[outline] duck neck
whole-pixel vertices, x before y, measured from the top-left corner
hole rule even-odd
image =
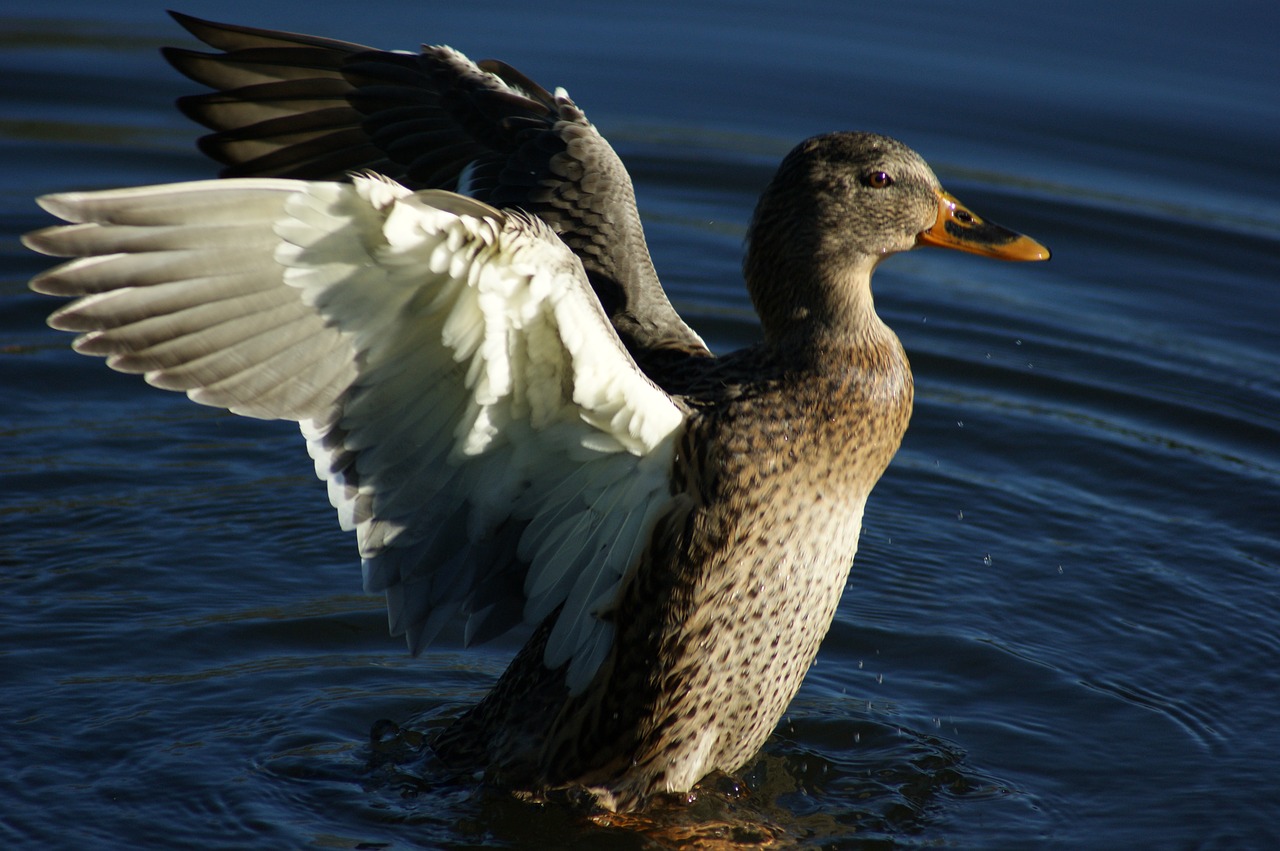
[[[822,354],[840,350],[870,351],[899,348],[896,337],[876,314],[870,283],[871,274],[879,258],[862,256],[849,258],[819,250],[775,252],[771,255],[754,250],[749,252],[745,266],[748,288],[762,323],[766,344],[789,351]]]

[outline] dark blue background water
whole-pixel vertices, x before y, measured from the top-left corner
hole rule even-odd
[[[800,137],[831,129],[870,129],[902,138],[929,159],[947,186],[980,213],[1035,235],[1055,250],[1051,264],[1009,266],[945,252],[919,252],[887,262],[875,279],[879,308],[912,355],[918,407],[903,449],[872,498],[850,586],[817,665],[752,775],[758,805],[794,840],[812,847],[1268,848],[1280,837],[1280,543],[1280,72],[1275,58],[1280,6],[1257,3],[654,2],[642,4],[192,1],[184,12],[412,50],[419,41],[448,42],[476,57],[500,56],[547,85],[565,85],[631,166],[656,261],[677,306],[722,351],[754,339],[755,324],[737,272],[744,222],[778,158]],[[361,595],[353,543],[340,532],[292,427],[236,419],[107,371],[42,322],[55,303],[25,291],[25,280],[48,263],[20,248],[17,235],[50,222],[29,200],[40,192],[205,178],[213,173],[170,101],[191,89],[157,57],[159,44],[187,42],[152,2],[9,4],[0,16],[0,780],[0,842],[10,847],[641,847],[642,838],[416,777],[412,765],[378,765],[367,742],[375,718],[430,724],[478,698],[503,666],[508,648],[438,648],[413,661],[386,632],[380,600]]]

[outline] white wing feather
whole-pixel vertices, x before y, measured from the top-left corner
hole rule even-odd
[[[81,256],[32,280],[36,291],[82,297],[52,315],[52,326],[81,333],[74,346],[163,388],[185,391],[194,400],[250,416],[297,420],[344,529],[356,530],[368,590],[385,592],[392,632],[405,634],[416,653],[452,615],[501,612],[501,588],[523,573],[524,619],[536,624],[560,608],[544,657],[552,669],[566,664],[570,688],[584,689],[612,645],[612,625],[598,616],[615,603],[659,516],[669,508],[673,444],[685,420],[681,409],[639,371],[612,330],[572,253],[542,223],[437,190],[415,193],[380,177],[357,177],[351,185],[262,179],[220,181],[50,196],[41,205],[73,224],[28,235],[31,248],[60,256]]]

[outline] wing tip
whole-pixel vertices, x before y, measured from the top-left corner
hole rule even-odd
[[[85,221],[80,205],[85,193],[77,192],[65,192],[48,194],[37,197],[35,201],[40,208],[66,222],[75,224]]]

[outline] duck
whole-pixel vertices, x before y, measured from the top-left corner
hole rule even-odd
[[[442,762],[534,799],[568,795],[601,812],[638,812],[662,797],[686,795],[712,772],[738,773],[770,737],[813,662],[850,577],[867,499],[899,447],[913,410],[913,376],[902,344],[875,312],[871,273],[889,256],[929,245],[1017,262],[1049,259],[1043,244],[984,219],[946,192],[922,157],[895,138],[863,131],[828,132],[798,143],[764,189],[748,228],[742,274],[763,334],[759,344],[715,355],[668,301],[648,252],[631,181],[619,157],[563,88],[549,91],[501,61],[474,62],[448,46],[396,53],[329,39],[171,15],[213,52],[166,47],[168,62],[211,91],[180,99],[178,108],[210,130],[199,147],[224,167],[217,180],[47,195],[38,203],[64,222],[26,235],[30,249],[68,260],[31,280],[36,292],[72,298],[49,317],[51,327],[77,333],[74,349],[166,389],[243,416],[296,421],[343,529],[356,533],[366,592],[385,595],[390,629],[417,655],[451,622],[474,644],[525,626],[530,636],[488,694],[431,741]]]

